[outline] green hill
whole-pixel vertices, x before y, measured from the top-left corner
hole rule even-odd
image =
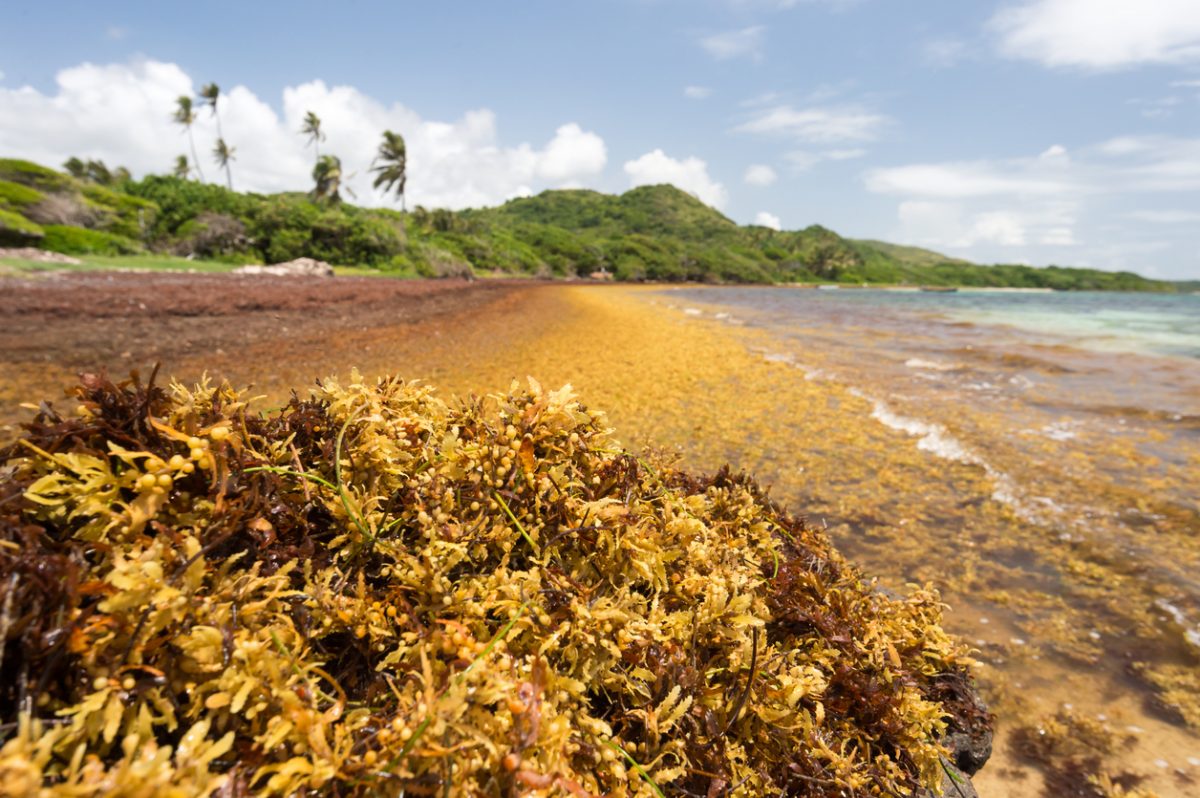
[[[1175,287],[1131,274],[1056,267],[984,266],[923,249],[867,240],[852,240],[817,225],[793,231],[739,225],[687,193],[668,185],[638,187],[618,196],[587,190],[557,190],[510,201],[498,207],[457,212],[416,208],[411,213],[362,208],[345,203],[315,202],[302,192],[267,195],[233,192],[217,185],[158,175],[102,186],[25,161],[0,159],[0,245],[32,245],[70,254],[112,255],[151,252],[234,262],[280,262],[305,255],[340,265],[360,265],[400,274],[439,276],[491,273],[573,278],[606,271],[617,279],[756,283],[821,282],[1072,288],[1170,291]]]

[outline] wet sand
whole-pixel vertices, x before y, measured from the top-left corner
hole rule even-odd
[[[56,296],[94,297],[95,286],[70,282],[21,287],[0,299],[0,416],[9,422],[24,413],[14,403],[59,395],[75,370],[106,367],[114,374],[164,358],[164,371],[191,380],[204,370],[240,383],[253,382],[271,404],[323,374],[392,373],[425,379],[450,393],[485,392],[532,374],[548,386],[571,382],[590,404],[607,410],[620,438],[633,447],[651,444],[677,450],[688,467],[707,472],[728,461],[773,484],[773,494],[828,528],[844,551],[892,589],[917,580],[938,584],[951,607],[946,626],[979,646],[983,686],[1000,716],[997,754],[975,783],[988,797],[1043,795],[1044,771],[1027,757],[1039,732],[1085,722],[1107,728],[1114,743],[1094,768],[1113,777],[1134,772],[1159,796],[1192,796],[1200,773],[1200,738],[1159,705],[1145,681],[1130,674],[1140,648],[1173,639],[1146,600],[1153,580],[1099,543],[1047,537],[1044,528],[996,496],[995,474],[970,459],[936,457],[901,425],[884,423],[873,396],[882,389],[865,371],[859,382],[811,378],[811,368],[830,368],[834,353],[813,346],[802,351],[810,371],[796,367],[796,352],[781,351],[778,338],[707,308],[693,313],[659,289],[598,286],[422,283],[396,290],[379,280],[267,286],[274,303],[252,299],[246,283],[226,275],[164,288],[154,277],[120,276],[100,302],[57,303]],[[1170,553],[1181,530],[1159,520],[1152,547]],[[1043,477],[1048,485],[1070,471],[1075,484],[1087,490],[1089,460]],[[1017,472],[1024,442],[1017,440],[992,468]],[[173,313],[149,314],[159,293],[177,290]],[[983,435],[999,433],[984,417],[963,414]],[[1189,662],[1183,647],[1159,653],[1169,661]],[[807,335],[836,335],[833,328],[812,328]],[[895,415],[917,410],[896,402]]]

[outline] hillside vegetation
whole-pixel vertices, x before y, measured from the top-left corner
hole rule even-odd
[[[0,158],[0,245],[32,245],[67,254],[122,255],[148,252],[231,262],[279,262],[309,256],[340,265],[358,265],[411,276],[465,276],[491,273],[569,278],[605,271],[618,280],[696,281],[753,283],[820,282],[1171,291],[1175,287],[1128,272],[1016,265],[984,266],[926,250],[867,240],[850,240],[816,224],[795,232],[739,225],[683,191],[666,185],[639,187],[617,196],[586,190],[557,190],[510,201],[498,207],[457,212],[416,208],[410,212],[365,208],[300,192],[269,195],[235,192],[221,186],[173,176],[152,175],[139,180],[119,179],[106,186],[25,161]]]

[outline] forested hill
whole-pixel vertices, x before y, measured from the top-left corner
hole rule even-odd
[[[408,213],[358,207],[340,200],[336,187],[318,200],[305,193],[266,195],[235,192],[214,184],[157,174],[136,181],[120,174],[101,180],[72,176],[25,161],[0,159],[0,246],[30,245],[71,254],[124,254],[155,252],[239,262],[280,262],[305,255],[341,265],[363,265],[401,274],[432,276],[499,273],[569,277],[607,272],[620,280],[743,282],[828,282],[1171,291],[1175,287],[1132,274],[1056,267],[1040,268],[1017,265],[984,266],[921,249],[866,240],[850,240],[817,225],[793,232],[739,225],[683,191],[667,185],[639,187],[617,196],[586,190],[557,190],[507,202],[499,207],[458,212],[417,208]]]

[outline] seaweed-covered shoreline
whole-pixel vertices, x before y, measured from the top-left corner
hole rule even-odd
[[[585,794],[883,795],[941,786],[954,764],[976,767],[964,740],[987,730],[987,713],[970,697],[966,650],[940,630],[941,604],[929,589],[892,599],[861,578],[817,531],[770,502],[749,478],[725,472],[699,479],[624,451],[612,440],[603,415],[578,403],[569,390],[547,392],[535,383],[484,399],[444,402],[424,386],[397,380],[326,382],[277,413],[258,414],[228,386],[161,389],[88,376],[68,416],[44,405],[23,439],[3,452],[0,565],[5,643],[0,713],[10,735],[0,750],[0,776],[32,795],[43,785],[71,795],[172,787],[193,794],[305,791],[348,794],[452,789],[452,794],[516,794],[533,789]]]

